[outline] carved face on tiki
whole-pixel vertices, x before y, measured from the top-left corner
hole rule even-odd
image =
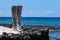
[[[22,6],[18,6],[17,9],[17,15],[20,15],[22,10]]]

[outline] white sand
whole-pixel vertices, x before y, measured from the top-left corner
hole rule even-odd
[[[10,33],[19,34],[19,32],[11,28],[12,29],[2,26],[0,26],[0,34],[1,36],[3,32]]]

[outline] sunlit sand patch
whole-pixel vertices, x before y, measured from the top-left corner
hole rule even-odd
[[[0,26],[0,35],[4,34],[3,33],[3,32],[10,33],[19,34],[19,31],[12,29],[14,28],[9,28],[2,26]]]

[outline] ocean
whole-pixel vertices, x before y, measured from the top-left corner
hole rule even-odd
[[[21,24],[24,25],[42,25],[55,26],[60,26],[60,17],[22,17],[21,20]],[[10,17],[0,17],[0,24],[11,24],[12,22],[12,18]]]
[[[22,17],[21,20],[21,25],[43,25],[46,26],[44,25],[53,26],[60,26],[60,17]],[[50,40],[53,40],[60,39],[60,30],[53,30],[51,31],[50,29],[49,34]],[[11,24],[12,22],[12,18],[10,17],[0,17],[0,24]]]

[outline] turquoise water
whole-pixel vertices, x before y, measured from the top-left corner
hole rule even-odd
[[[24,25],[45,25],[56,26],[60,26],[60,17],[22,17],[21,20],[21,24]],[[53,31],[50,30],[49,32],[50,40],[53,40],[60,39],[60,30],[51,30]],[[10,17],[0,17],[0,24],[11,24],[12,22],[12,18]]]

